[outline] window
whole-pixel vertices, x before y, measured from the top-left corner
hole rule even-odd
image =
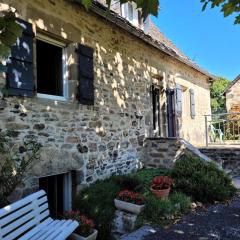
[[[39,189],[43,190],[47,193],[49,205],[50,212],[52,216],[62,215],[64,211],[66,211],[71,210],[72,204],[72,178],[71,173],[64,173],[66,174],[61,174],[45,177],[39,178]]]
[[[59,43],[46,37],[41,37],[36,40],[36,58],[37,80],[37,92],[39,97],[50,98],[58,100],[64,100],[66,97],[66,88],[67,86],[64,77],[66,75],[64,72],[65,68],[65,64],[63,60],[64,52],[64,44]]]
[[[133,20],[133,5],[130,3],[128,3],[128,8],[127,17],[130,22],[134,21]]]
[[[135,26],[141,28],[143,28],[143,22],[141,17],[141,13],[140,11],[136,9],[136,4],[128,2],[129,3],[122,4],[121,8],[122,16],[125,18]]]

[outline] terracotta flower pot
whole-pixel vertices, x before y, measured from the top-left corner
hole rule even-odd
[[[153,189],[151,185],[150,191],[151,189],[151,191],[156,197],[161,198],[167,198],[169,195],[169,193],[171,189],[170,187],[166,189],[160,190]]]

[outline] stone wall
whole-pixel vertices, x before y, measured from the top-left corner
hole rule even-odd
[[[240,78],[226,93],[226,104],[227,112],[231,112],[232,107],[239,106],[240,106]]]
[[[44,176],[70,171],[77,171],[77,185],[92,183],[98,179],[106,177],[110,175],[130,172],[138,167],[144,138],[152,135],[151,87],[153,83],[163,87],[163,92],[167,88],[174,88],[176,83],[195,89],[197,118],[191,120],[189,111],[183,114],[182,130],[190,142],[194,144],[204,144],[204,122],[203,115],[210,112],[210,102],[208,77],[202,74],[164,54],[121,29],[92,13],[86,11],[82,8],[67,1],[61,0],[46,0],[42,1],[20,0],[3,0],[0,6],[1,10],[8,9],[10,5],[18,11],[19,17],[32,23],[36,35],[46,33],[52,37],[67,43],[67,57],[66,62],[68,69],[68,99],[64,101],[57,101],[35,97],[31,98],[24,98],[10,97],[1,102],[0,117],[0,129],[11,130],[13,141],[17,143],[22,141],[24,137],[31,135],[36,136],[43,146],[41,154],[41,160],[30,169],[25,185],[21,189],[38,188],[38,178]],[[76,100],[77,72],[77,64],[75,52],[75,43],[81,43],[94,48],[95,102],[94,106],[81,105]],[[189,110],[188,96],[183,108]],[[4,75],[0,80],[1,87],[5,83]],[[161,103],[166,106],[165,102]]]
[[[232,148],[228,147],[219,147],[213,148],[215,147],[212,147],[208,148],[201,148],[200,151],[216,162],[228,173],[233,177],[237,176],[237,178],[240,174],[240,148],[236,147]]]
[[[171,168],[179,157],[184,154],[188,154],[196,156],[204,160],[205,161],[210,161],[210,158],[209,158],[192,145],[184,140],[183,139],[173,138],[148,138],[144,140],[144,145],[142,149],[141,162],[145,165],[143,166],[157,168],[162,167]]]

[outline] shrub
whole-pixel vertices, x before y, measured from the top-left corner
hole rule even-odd
[[[169,223],[169,220],[173,218],[174,211],[173,206],[171,202],[168,198],[164,199],[161,199],[157,198],[153,195],[149,195],[146,199],[146,203],[144,211],[141,217],[144,220],[150,223],[151,224],[163,225]]]
[[[144,188],[142,181],[136,178],[136,177],[126,175],[124,176],[120,176],[116,177],[116,184],[120,186],[123,189],[127,189],[131,191],[135,191],[142,192],[143,190],[143,186]]]
[[[83,213],[87,215],[93,219],[99,232],[98,239],[107,240],[112,238],[110,237],[111,231],[111,225],[114,218],[115,208],[114,203],[114,199],[117,194],[121,189],[121,188],[116,182],[117,177],[112,177],[103,181],[99,181],[82,191],[75,201],[74,206],[75,209],[79,209],[81,213]]]
[[[141,182],[142,186],[142,192],[148,192],[149,190],[149,186],[150,186],[152,181],[154,177],[162,175],[168,175],[170,174],[169,170],[164,168],[150,169],[143,168],[143,169],[139,171],[136,173],[130,174],[130,176]]]
[[[173,192],[175,193],[171,194],[169,198],[174,207],[174,214],[177,215],[181,215],[187,213],[191,208],[191,198],[182,193],[177,192]]]
[[[191,202],[190,198],[183,194],[179,193],[172,193],[169,198],[156,198],[154,195],[150,194],[146,197],[146,203],[144,211],[139,217],[140,217],[138,224],[138,225],[146,223],[158,225],[164,225],[168,224],[175,218],[189,211],[190,210]]]
[[[232,184],[230,178],[212,162],[207,162],[195,157],[188,155],[183,155],[176,163],[172,170],[171,175],[174,180],[176,190],[184,193],[191,197],[195,200],[200,201],[206,203],[211,203],[215,201],[223,201],[232,197],[235,193],[235,189]]]
[[[0,208],[8,204],[8,198],[18,185],[22,183],[24,176],[32,164],[40,158],[40,152],[41,144],[37,142],[35,137],[31,136],[32,137],[25,137],[23,141],[21,146],[17,147],[18,146],[10,137],[8,133],[0,132]]]

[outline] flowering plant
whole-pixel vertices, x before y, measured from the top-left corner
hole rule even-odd
[[[94,224],[92,220],[88,218],[84,215],[82,214],[78,211],[67,211],[69,212],[65,212],[63,216],[65,219],[69,219],[78,221],[79,223],[79,227],[75,230],[75,234],[76,233],[82,236],[86,237],[93,233]]]
[[[135,204],[139,205],[143,205],[145,203],[145,199],[143,195],[139,193],[137,193],[127,190],[122,190],[124,191],[120,191],[117,195],[117,199],[123,201],[124,201]]]
[[[162,190],[170,188],[173,184],[173,180],[170,177],[166,176],[159,176],[155,177],[152,181],[152,188],[155,190]]]

